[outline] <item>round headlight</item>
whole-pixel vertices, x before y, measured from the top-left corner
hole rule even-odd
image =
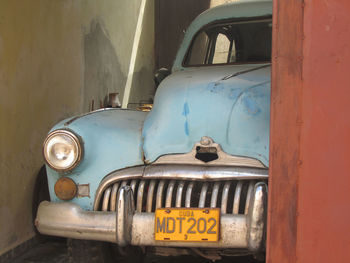
[[[72,169],[80,162],[82,152],[82,148],[79,140],[77,136],[73,133],[69,131],[65,130],[56,130],[49,134],[46,139],[44,143],[43,150],[45,159],[48,165],[52,168],[58,171],[67,171]]]

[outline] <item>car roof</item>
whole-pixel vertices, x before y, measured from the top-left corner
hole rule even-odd
[[[234,18],[242,18],[257,17],[268,16],[272,15],[272,0],[236,0],[236,1],[218,6],[207,10],[197,16],[188,28],[185,35],[182,43],[178,51],[172,70],[173,71],[183,70],[182,62],[185,55],[194,35],[196,34],[199,29],[208,24],[213,23],[220,20],[224,20]]]

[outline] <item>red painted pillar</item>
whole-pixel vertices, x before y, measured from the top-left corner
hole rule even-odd
[[[270,187],[267,251],[267,262],[337,262],[350,262],[350,52],[350,1],[346,0],[274,0],[274,17],[273,64],[271,102]]]

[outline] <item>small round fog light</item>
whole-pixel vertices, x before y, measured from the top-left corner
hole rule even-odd
[[[54,187],[55,193],[58,198],[62,200],[70,200],[74,198],[77,192],[77,187],[75,183],[72,179],[64,177],[63,177],[58,180],[57,181]]]

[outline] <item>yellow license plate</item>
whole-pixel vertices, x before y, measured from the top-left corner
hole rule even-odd
[[[155,215],[155,240],[160,241],[175,241],[198,242],[214,242],[218,241],[219,235],[220,213],[220,209],[216,208],[211,209],[207,208],[161,208],[156,210]]]

